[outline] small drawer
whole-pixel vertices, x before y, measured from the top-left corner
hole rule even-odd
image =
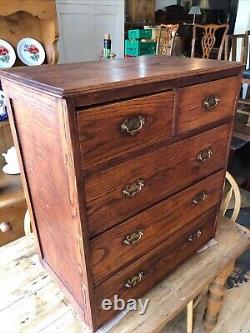
[[[170,91],[149,96],[93,108],[78,112],[77,116],[80,147],[83,167],[88,169],[92,166],[120,156],[126,155],[137,150],[159,142],[170,139],[172,135],[172,128],[174,100],[175,95],[174,91]]]
[[[126,301],[131,298],[137,298],[142,296],[151,288],[179,265],[183,261],[192,255],[210,239],[214,236],[215,230],[215,222],[216,210],[212,209],[182,228],[179,232],[174,234],[173,238],[174,242],[170,248],[167,241],[154,249],[118,273],[95,289],[96,319],[97,317],[99,326],[112,317],[115,311],[103,311],[101,305],[103,299],[109,299],[113,300],[114,294]]]
[[[172,235],[177,231],[190,222],[209,209],[218,205],[220,201],[222,185],[224,180],[225,172],[221,171],[196,184],[168,199],[119,225],[105,232],[91,240],[90,244],[92,265],[94,281],[95,285],[98,285],[128,264],[138,258],[166,240],[170,246],[173,242]]]
[[[128,218],[175,193],[197,181],[225,167],[229,133],[232,125],[227,124],[185,140],[163,148],[151,153],[98,173],[85,179],[85,190],[88,226],[91,238],[96,235]]]
[[[24,217],[26,210],[26,205],[25,201],[24,201],[17,204],[16,203],[14,207],[6,207],[9,209],[3,209],[0,213],[0,246],[6,245],[6,244],[15,240],[23,236],[24,236]]]
[[[204,83],[192,86],[181,88],[179,92],[179,114],[177,126],[177,134],[181,134],[221,120],[228,117],[232,117],[234,112],[236,96],[238,92],[239,84],[240,80],[238,76]]]

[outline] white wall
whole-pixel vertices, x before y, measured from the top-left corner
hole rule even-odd
[[[156,8],[156,10],[162,9],[166,9],[164,8],[171,5],[175,5],[177,4],[177,0],[156,0],[155,6]]]
[[[112,51],[119,57],[123,57],[124,51],[124,0],[56,0],[59,29],[59,41],[58,45],[59,51],[59,62],[62,63],[97,60],[103,47],[103,43],[104,35],[106,32],[111,34],[112,44]]]
[[[239,0],[239,2],[236,20],[235,28],[234,33],[236,34],[240,33],[244,33],[245,31],[250,30],[250,0]]]

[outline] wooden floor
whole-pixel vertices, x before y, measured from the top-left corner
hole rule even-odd
[[[217,326],[211,333],[250,333],[250,271],[248,274],[249,281],[241,284],[237,288],[227,289],[225,293],[223,308],[219,317]],[[162,332],[163,333],[186,333],[186,319],[185,312],[183,312],[168,324]],[[203,300],[199,305],[195,312],[194,333],[203,333],[202,318],[203,317],[205,301]]]

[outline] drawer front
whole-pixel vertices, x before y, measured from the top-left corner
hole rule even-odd
[[[174,245],[170,247],[164,243],[136,261],[95,289],[96,302],[96,314],[98,325],[102,324],[106,321],[111,318],[114,313],[112,310],[108,311],[103,311],[101,307],[102,300],[107,298],[113,300],[114,295],[118,295],[118,297],[127,300],[130,298],[137,298],[143,295],[158,282],[163,279],[166,275],[172,271],[184,260],[192,255],[203,245],[214,236],[216,209],[211,209],[202,216],[195,220],[190,224],[182,228],[179,233],[174,233]],[[132,285],[133,280],[135,285],[133,287]]]
[[[93,273],[95,285],[99,284],[132,261],[140,257],[147,252],[167,239],[167,244],[172,245],[172,235],[178,230],[190,222],[209,209],[219,204],[225,174],[224,170],[213,175],[155,206],[125,222],[105,232],[91,240],[90,246],[91,250],[91,257]]]
[[[92,237],[103,231],[143,210],[153,204],[186,187],[208,175],[225,167],[225,160],[227,152],[228,139],[230,131],[231,125],[227,124],[178,143],[171,145],[159,150],[94,175],[85,179],[85,189],[86,203],[90,236]]]
[[[8,207],[8,209],[3,209],[0,213],[0,246],[6,245],[6,244],[15,240],[23,236],[24,236],[24,216],[27,208],[25,202],[17,204],[16,203],[15,207]]]
[[[77,116],[80,145],[83,167],[88,168],[94,165],[99,164],[108,160],[122,156],[148,146],[171,138],[172,135],[174,99],[175,93],[170,91],[145,97],[98,107],[78,112]]]
[[[205,83],[183,88],[180,89],[179,94],[179,117],[177,125],[177,133],[181,134],[189,131],[223,119],[229,117],[233,116],[235,103],[240,83],[239,77],[233,77]]]

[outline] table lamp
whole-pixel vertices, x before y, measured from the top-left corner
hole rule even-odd
[[[192,6],[188,14],[191,15],[193,15],[193,26],[195,23],[195,16],[197,15],[201,15],[201,11],[199,6],[197,5],[193,6]]]

